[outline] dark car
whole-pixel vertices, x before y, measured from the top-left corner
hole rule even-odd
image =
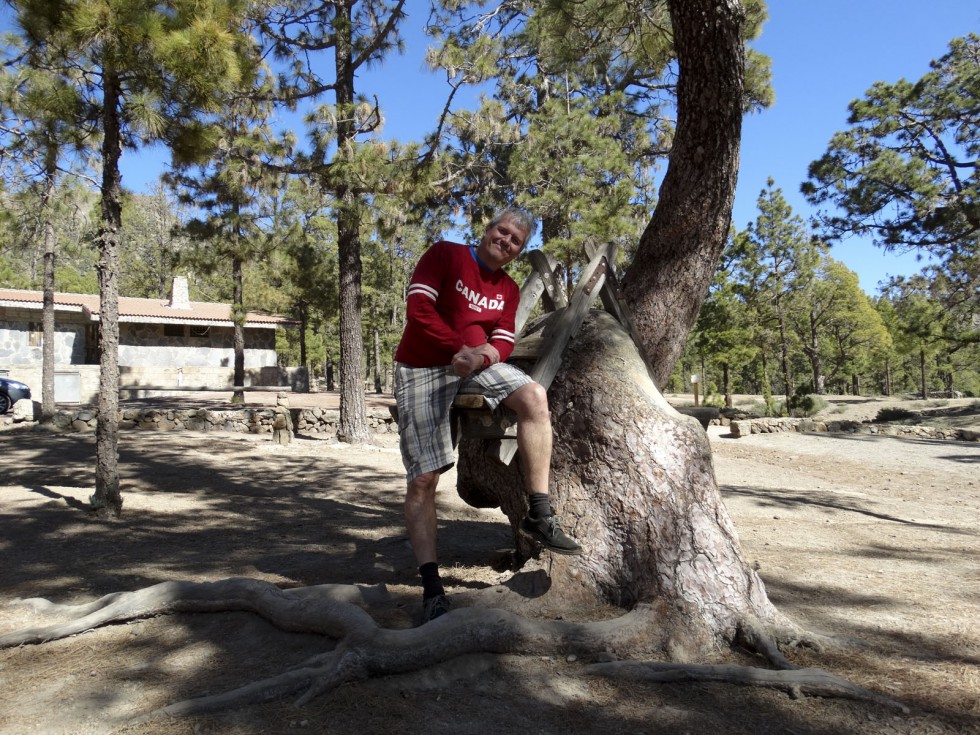
[[[0,376],[0,415],[5,414],[18,400],[31,398],[31,392],[29,387],[21,382]]]

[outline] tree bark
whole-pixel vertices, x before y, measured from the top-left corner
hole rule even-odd
[[[376,327],[373,331],[373,351],[374,387],[375,393],[380,394],[383,392],[382,383],[382,372],[380,344],[380,336],[379,331]]]
[[[696,420],[674,412],[654,385],[634,343],[614,318],[603,312],[593,312],[577,335],[549,392],[555,436],[552,464],[552,502],[566,529],[586,547],[583,556],[549,558],[546,584],[532,562],[513,578],[513,586],[527,598],[539,596],[539,604],[560,608],[608,603],[627,608],[648,604],[658,617],[660,634],[642,643],[675,660],[690,660],[731,642],[746,621],[761,621],[765,626],[784,624],[765,594],[763,583],[744,560],[738,538],[718,492],[707,437]],[[473,505],[501,507],[515,527],[528,508],[519,458],[507,467],[485,455],[485,442],[473,439],[462,440],[457,474],[459,495]],[[534,552],[529,541],[517,535],[518,563],[522,563]]]
[[[734,407],[731,385],[730,365],[727,361],[722,364],[723,374],[724,394],[725,406],[730,409]]]
[[[57,173],[58,148],[54,141],[54,132],[52,124],[48,130],[48,138],[45,159],[45,169],[44,192],[42,201],[44,254],[43,266],[42,345],[42,368],[41,413],[42,421],[49,421],[55,414],[54,382],[55,362],[55,324],[54,303],[56,258],[53,213],[53,202]]]
[[[789,350],[788,337],[786,326],[786,319],[783,306],[781,300],[777,299],[776,306],[780,338],[781,359],[780,363],[781,371],[784,382],[784,392],[787,409],[793,396],[794,390]]]
[[[919,356],[920,380],[920,390],[921,398],[925,401],[928,397],[928,392],[926,374],[926,357],[924,349],[920,349]]]
[[[716,485],[707,438],[697,421],[674,412],[656,387],[667,381],[702,304],[728,234],[738,166],[744,63],[741,8],[737,0],[669,0],[679,66],[677,131],[658,205],[627,275],[626,293],[650,367],[645,364],[638,347],[612,316],[594,311],[569,346],[549,394],[555,438],[552,460],[552,501],[566,529],[586,546],[583,556],[550,558],[545,570],[526,565],[512,584],[529,599],[538,595],[546,605],[593,604],[599,601],[634,609],[647,608],[658,620],[660,632],[641,643],[677,660],[697,657],[735,640],[739,630],[781,626],[784,622],[768,599],[761,581],[747,563]],[[481,443],[466,439],[461,442],[457,489],[473,505],[500,505],[515,527],[527,507],[519,459],[507,467],[486,458]],[[532,552],[530,540],[517,536],[517,564]]]
[[[631,310],[657,385],[666,385],[705,297],[729,232],[737,177],[743,105],[744,50],[742,38],[743,11],[738,0],[668,0],[679,67],[677,90],[677,126],[667,170],[653,217],[641,237],[636,255],[624,280],[624,293]]]
[[[241,234],[236,229],[235,238],[236,242],[235,253],[232,260],[233,304],[232,303],[233,333],[233,382],[235,386],[244,386],[245,378],[244,362],[245,354],[245,335],[244,331],[245,319],[243,275],[243,258],[236,253],[241,252]],[[245,402],[244,391],[238,390],[233,392],[231,402],[240,404]],[[236,210],[236,219],[239,214]]]
[[[101,187],[102,202],[101,225],[99,239],[100,257],[98,267],[100,298],[99,346],[100,354],[100,385],[97,416],[96,443],[96,489],[91,503],[98,514],[118,517],[121,513],[122,505],[118,468],[118,411],[119,379],[118,348],[119,342],[118,295],[119,249],[121,225],[121,179],[119,168],[121,153],[121,127],[119,115],[120,84],[118,75],[106,68],[104,76],[102,163],[103,171]]]
[[[336,188],[337,209],[340,322],[340,410],[338,438],[349,443],[366,443],[370,441],[364,398],[363,340],[361,310],[362,265],[359,233],[360,229],[361,199],[348,185],[342,184]],[[340,3],[337,8],[334,22],[336,67],[337,133],[337,160],[340,167],[355,143],[354,112],[354,73],[352,35],[351,3]]]

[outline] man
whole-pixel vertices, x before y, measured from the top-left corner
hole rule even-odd
[[[501,404],[516,413],[518,449],[526,471],[530,510],[519,528],[551,551],[564,554],[581,554],[581,546],[563,532],[550,506],[549,488],[552,433],[546,390],[517,368],[504,362],[513,350],[519,286],[501,269],[519,255],[536,226],[528,212],[508,208],[492,219],[477,247],[442,241],[429,248],[418,263],[408,290],[406,327],[395,355],[395,392],[398,409],[401,453],[407,472],[405,511],[407,530],[423,582],[423,624],[444,614],[451,608],[439,576],[436,549],[436,489],[440,474],[455,464],[451,437],[450,406],[458,391],[482,393],[491,409]]]

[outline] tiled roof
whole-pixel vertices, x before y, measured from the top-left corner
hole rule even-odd
[[[189,323],[216,326],[228,326],[232,325],[230,304],[199,302],[189,302],[189,308],[179,308],[171,307],[168,300],[118,297],[119,322]],[[80,311],[94,321],[99,321],[100,297],[95,295],[54,292],[55,309],[59,311]],[[0,306],[40,310],[43,304],[43,292],[12,289],[0,289]],[[246,326],[294,326],[296,321],[280,315],[257,312],[247,312]]]

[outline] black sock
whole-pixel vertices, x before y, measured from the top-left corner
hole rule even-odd
[[[435,562],[430,562],[419,566],[419,572],[422,578],[423,586],[423,598],[426,599],[445,593],[439,574],[438,564]]]
[[[529,493],[529,499],[530,505],[529,514],[534,518],[541,518],[554,515],[550,505],[550,497],[548,493]]]

